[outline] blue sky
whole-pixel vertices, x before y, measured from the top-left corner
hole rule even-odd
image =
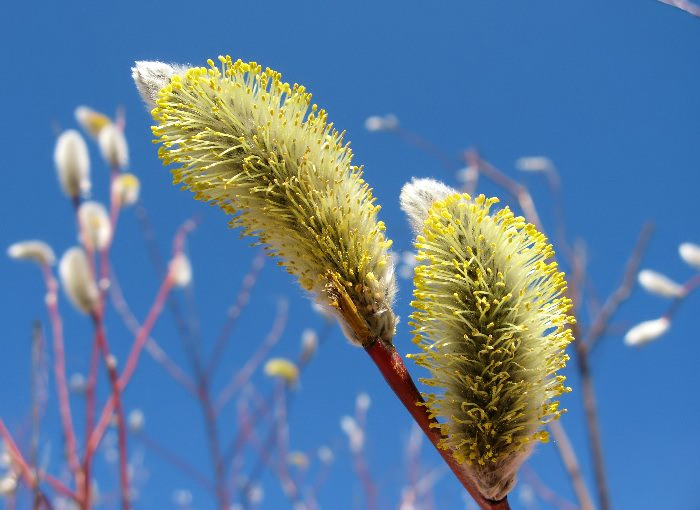
[[[0,44],[6,72],[0,84],[4,175],[0,233],[1,246],[26,238],[44,238],[59,254],[76,242],[71,208],[58,189],[52,159],[56,128],[76,127],[72,110],[81,103],[111,114],[119,105],[125,107],[131,167],[143,184],[142,198],[151,215],[161,248],[166,251],[176,227],[186,218],[199,212],[204,223],[190,239],[189,252],[195,267],[196,306],[203,338],[211,344],[256,251],[226,228],[226,217],[174,188],[151,143],[150,122],[130,79],[133,60],[153,59],[198,64],[226,53],[280,70],[287,81],[304,83],[347,136],[383,209],[381,215],[398,250],[410,249],[410,230],[397,205],[400,188],[412,176],[434,176],[454,185],[459,163],[450,171],[421,151],[386,133],[368,133],[363,127],[366,116],[393,112],[407,129],[423,134],[452,155],[476,146],[485,158],[512,175],[517,157],[542,154],[552,159],[562,175],[569,236],[587,242],[591,278],[603,298],[613,290],[643,221],[653,220],[657,228],[644,264],[682,281],[693,274],[676,256],[679,242],[700,242],[700,58],[700,20],[653,0],[566,2],[386,2],[376,5],[342,2],[43,2],[2,2]],[[700,300],[696,294],[684,304],[668,335],[643,350],[630,350],[621,343],[624,326],[660,315],[667,304],[637,291],[616,317],[622,330],[605,338],[592,357],[598,395],[609,480],[615,509],[700,508],[700,496],[692,491],[700,468],[700,443],[693,439],[699,417],[697,372],[689,362],[700,356],[700,346],[695,319]],[[394,507],[405,475],[400,461],[411,423],[362,352],[349,346],[335,328],[303,378],[290,416],[292,448],[309,451],[323,444],[333,444],[339,457],[328,481],[317,497],[324,508],[363,508],[362,496],[339,425],[340,416],[352,412],[356,393],[366,390],[374,401],[368,418],[368,464],[380,486],[382,508]],[[19,427],[29,411],[29,338],[32,319],[45,319],[42,284],[35,268],[0,258],[0,276],[4,331],[0,361],[0,413],[11,427]],[[125,398],[127,409],[143,408],[149,430],[206,469],[207,457],[197,406],[146,358]],[[302,329],[322,325],[291,278],[268,262],[222,365],[221,384],[265,335],[278,299],[288,299],[291,319],[274,355],[294,356]],[[149,262],[134,211],[125,211],[112,257],[131,307],[143,319],[159,281]],[[174,489],[186,487],[194,492],[194,508],[214,508],[212,499],[145,449],[145,465],[150,473],[138,508],[169,508]],[[62,300],[71,372],[84,370],[91,327]],[[530,463],[544,481],[565,498],[574,499],[552,444],[539,446]],[[569,369],[574,392],[563,400],[570,413],[563,418],[592,484],[576,375]],[[403,318],[395,341],[401,352],[412,352],[408,323],[411,282],[402,280],[398,311]],[[185,359],[167,313],[153,333],[179,362]],[[546,226],[553,227],[552,205],[538,177],[516,175],[531,186]],[[439,484],[438,508],[462,507],[456,482],[447,476]],[[107,172],[92,145],[94,197],[106,198]],[[131,339],[112,313],[109,330],[119,357]],[[285,508],[287,504],[273,478],[267,477],[265,508]],[[58,450],[55,406],[49,408],[44,446]],[[426,466],[439,465],[435,455],[425,455]],[[270,381],[256,378],[265,393]],[[515,492],[513,507],[524,509]],[[233,434],[232,420],[223,433]]]

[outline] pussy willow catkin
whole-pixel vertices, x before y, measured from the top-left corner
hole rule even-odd
[[[425,395],[429,412],[440,420],[444,438],[441,446],[452,450],[459,461],[466,463],[481,493],[489,499],[501,499],[512,488],[518,468],[530,451],[533,441],[548,438],[542,426],[562,413],[554,398],[569,390],[563,385],[564,377],[556,374],[568,360],[564,350],[573,337],[567,325],[574,321],[567,313],[572,304],[564,295],[566,283],[552,258],[554,254],[544,235],[505,207],[492,215],[489,210],[498,200],[447,192],[433,181],[415,181],[404,189],[402,203],[414,219],[422,220],[415,244],[418,249],[412,320],[416,342],[424,352],[413,356],[418,364],[428,369],[432,375],[423,382],[436,388],[436,392]],[[417,215],[413,198],[425,188],[421,183],[428,185],[428,194],[437,189],[436,201]]]
[[[362,178],[362,169],[351,164],[352,152],[340,133],[327,120],[327,113],[311,103],[311,96],[304,87],[283,82],[279,73],[252,62],[235,61],[228,57],[219,57],[220,67],[210,60],[209,67],[186,68],[159,63],[139,62],[134,69],[134,77],[145,100],[156,107],[151,112],[156,123],[152,130],[161,146],[158,154],[165,164],[178,164],[173,173],[175,182],[192,191],[197,199],[217,205],[233,216],[232,225],[242,227],[244,234],[257,237],[270,253],[279,256],[282,265],[297,277],[302,287],[315,295],[320,303],[335,311],[349,339],[358,344],[367,345],[379,339],[390,342],[394,333],[396,320],[391,308],[395,292],[394,274],[388,251],[391,243],[384,235],[384,224],[376,218],[380,207],[375,205],[371,190]]]

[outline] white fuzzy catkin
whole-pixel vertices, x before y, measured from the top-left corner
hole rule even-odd
[[[49,266],[55,264],[55,255],[51,247],[45,242],[37,240],[29,240],[12,244],[7,251],[9,257],[20,260],[30,260],[42,265]]]
[[[113,123],[104,126],[99,132],[98,139],[98,143],[102,157],[110,167],[117,168],[124,168],[128,166],[129,156],[128,145],[122,129]]]
[[[690,266],[696,269],[700,269],[700,245],[692,243],[682,243],[679,247],[679,254],[682,259]]]
[[[427,178],[413,178],[410,182],[404,185],[401,191],[400,198],[400,204],[401,208],[407,215],[412,228],[416,235],[421,233],[423,224],[433,203],[442,200],[448,196],[458,193],[456,190],[436,180]]]
[[[59,275],[61,283],[67,296],[76,309],[83,313],[88,314],[95,312],[99,306],[99,291],[97,285],[89,267],[88,260],[82,248],[78,247],[72,247],[64,253],[59,263]]]
[[[191,283],[192,277],[192,266],[187,256],[183,253],[178,253],[171,261],[169,266],[170,276],[175,286],[180,287],[186,287]]]
[[[669,319],[665,317],[641,322],[630,329],[626,334],[624,338],[625,345],[638,347],[646,344],[658,338],[667,332],[670,327],[670,323]]]
[[[90,178],[90,163],[87,145],[85,141],[78,131],[74,130],[66,130],[58,137],[55,148],[54,155],[54,160],[60,184],[63,191],[69,198],[75,198],[88,193],[91,187]]]
[[[79,206],[78,213],[78,217],[81,233],[81,238],[85,247],[90,250],[103,250],[109,246],[112,236],[112,228],[109,215],[106,209],[101,203],[94,201],[86,201]]]
[[[516,160],[515,166],[518,170],[526,172],[546,172],[551,171],[554,167],[552,162],[549,158],[542,156],[532,156],[528,157],[522,157]]]
[[[639,284],[649,293],[668,298],[677,298],[682,297],[684,293],[683,286],[677,283],[659,272],[645,269],[639,272],[638,277]]]

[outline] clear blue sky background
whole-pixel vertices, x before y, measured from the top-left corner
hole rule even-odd
[[[190,239],[200,324],[205,341],[212,341],[255,251],[226,228],[226,217],[174,188],[151,143],[150,121],[131,82],[130,67],[135,59],[154,59],[199,64],[224,52],[280,70],[287,81],[304,83],[350,140],[383,209],[381,215],[398,250],[410,249],[409,229],[397,206],[400,186],[412,176],[435,176],[455,184],[455,177],[428,156],[390,135],[366,133],[362,122],[371,114],[394,112],[406,128],[421,133],[451,153],[475,145],[487,159],[511,174],[519,156],[541,154],[551,157],[562,174],[570,235],[587,240],[591,275],[602,297],[614,289],[643,220],[652,219],[658,227],[645,263],[681,281],[693,274],[677,257],[677,245],[685,240],[700,243],[700,20],[652,0],[622,0],[498,2],[326,2],[1,2],[0,43],[4,73],[0,85],[2,132],[3,199],[0,203],[0,245],[35,237],[48,241],[59,254],[76,242],[71,209],[57,187],[52,158],[56,127],[75,127],[72,110],[81,103],[109,113],[124,105],[132,163],[164,251],[179,223],[194,213],[203,213],[203,225]],[[697,321],[698,295],[684,305],[669,335],[642,351],[625,348],[620,333],[606,338],[593,357],[610,488],[615,509],[700,509],[697,487],[700,459],[697,359],[700,355]],[[380,486],[382,508],[393,508],[405,475],[400,461],[411,423],[362,352],[349,346],[335,329],[304,377],[291,414],[291,448],[309,451],[323,443],[335,445],[339,459],[318,500],[325,509],[363,508],[363,500],[338,423],[341,416],[352,411],[355,394],[366,390],[373,399],[368,426],[369,465]],[[4,318],[0,362],[0,415],[17,431],[29,411],[29,342],[31,321],[45,318],[42,284],[35,267],[0,258],[0,309]],[[126,407],[145,411],[148,430],[205,469],[208,459],[197,406],[146,357],[126,398]],[[268,263],[224,363],[219,385],[264,336],[280,297],[290,300],[291,319],[275,354],[294,356],[302,329],[322,325],[289,276]],[[112,256],[131,306],[143,319],[159,281],[149,264],[137,219],[126,211]],[[172,490],[187,487],[193,491],[195,509],[213,508],[213,502],[196,485],[146,451],[145,466],[150,471],[137,509],[170,508]],[[62,300],[71,372],[85,370],[90,326]],[[530,464],[555,491],[574,500],[553,444],[539,446]],[[563,418],[592,484],[577,380],[572,373],[573,393],[564,400],[571,412]],[[623,326],[660,315],[666,303],[638,292],[617,316]],[[407,322],[411,283],[403,280],[397,309],[403,318],[395,341],[402,352],[413,352]],[[437,508],[463,508],[457,485],[448,474],[438,485]],[[178,361],[184,356],[167,313],[154,333]],[[107,172],[92,145],[95,198],[106,198]],[[112,313],[109,332],[121,360],[131,340]],[[287,508],[276,481],[267,477],[265,509]],[[553,226],[550,206],[540,180],[529,178],[547,226]],[[57,434],[48,432],[43,444],[58,452]],[[48,411],[47,428],[57,430],[55,406]],[[229,438],[235,426],[230,416],[223,429]],[[425,456],[426,466],[439,464],[433,454]],[[522,508],[515,491],[513,508]],[[260,378],[262,391],[271,384]]]

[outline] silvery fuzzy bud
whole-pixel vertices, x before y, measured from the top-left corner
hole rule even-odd
[[[192,267],[188,257],[183,253],[179,253],[170,261],[169,268],[170,278],[172,278],[173,284],[178,287],[185,287],[189,285],[192,279]]]
[[[91,187],[90,178],[90,163],[87,145],[78,131],[74,130],[66,130],[57,138],[54,154],[54,160],[58,175],[60,185],[65,194],[69,197],[74,199],[89,192]]]
[[[646,344],[658,338],[667,332],[670,327],[670,323],[669,319],[665,317],[652,320],[644,321],[636,325],[629,330],[624,337],[625,345],[638,347]]]
[[[646,291],[659,296],[669,298],[678,298],[683,296],[684,292],[683,286],[679,284],[662,274],[655,271],[645,269],[639,272],[638,277],[638,282]]]
[[[122,129],[113,123],[105,125],[99,132],[98,137],[98,143],[102,157],[111,167],[118,168],[124,168],[128,166],[129,156],[128,145]]]
[[[112,235],[112,228],[110,218],[106,209],[101,203],[94,201],[86,201],[81,204],[78,210],[78,217],[81,233],[81,238],[85,247],[90,250],[102,250],[108,247],[111,241]]]
[[[12,244],[7,250],[8,256],[14,259],[23,260],[31,260],[43,266],[52,266],[55,262],[55,255],[51,247],[45,242],[37,240],[29,240]]]
[[[679,247],[679,254],[681,257],[687,264],[696,269],[700,269],[700,245],[695,244],[691,243],[682,243]]]
[[[67,296],[76,309],[86,314],[92,313],[98,310],[99,304],[99,291],[93,275],[91,272],[86,255],[82,248],[78,247],[73,247],[66,251],[59,262],[59,275],[61,283]]]

